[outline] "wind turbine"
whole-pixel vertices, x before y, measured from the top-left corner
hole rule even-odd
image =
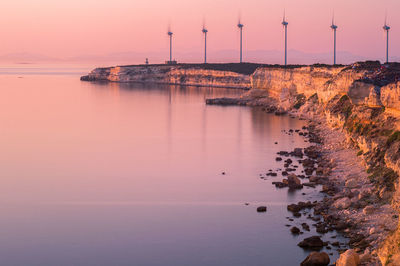
[[[333,14],[331,28],[333,30],[334,34],[334,65],[336,65],[336,32],[338,27],[339,26],[335,25],[334,20],[334,16]]]
[[[284,10],[284,12],[282,24],[284,26],[285,34],[285,55],[284,64],[286,67],[287,63],[287,30],[288,22],[286,21],[285,12]]]
[[[170,58],[169,62],[171,65],[172,61],[172,41],[173,33],[170,29],[169,27],[168,31],[167,35],[168,33],[170,40]]]
[[[386,33],[387,37],[386,44],[386,63],[389,63],[389,30],[391,29],[390,26],[387,25],[387,15],[385,18],[385,22],[383,28]]]
[[[205,51],[204,49],[204,64],[207,64],[207,36],[208,30],[206,29],[204,24],[203,23],[203,27],[202,31],[204,35],[204,42],[205,42],[204,47]]]
[[[242,43],[243,37],[242,39],[243,35],[242,34],[244,25],[240,22],[240,18],[237,26],[239,28],[240,32],[240,63],[244,62],[242,60],[242,47],[243,49]]]

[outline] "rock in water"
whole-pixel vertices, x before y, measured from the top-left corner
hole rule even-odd
[[[291,231],[292,234],[300,234],[300,229],[296,227],[292,227],[290,231]]]
[[[300,265],[303,266],[325,266],[329,265],[330,261],[329,255],[327,253],[323,252],[319,253],[320,252],[311,252],[307,257]]]
[[[298,245],[299,246],[306,249],[318,249],[322,248],[324,244],[320,237],[318,236],[313,236],[308,238],[307,238],[300,242]]]
[[[265,206],[261,206],[257,208],[257,212],[266,212],[267,211],[267,207]]]
[[[293,152],[291,153],[293,156],[303,158],[303,153],[301,148],[295,148]]]
[[[288,181],[288,185],[290,189],[301,189],[303,188],[303,184],[302,186],[300,179],[294,174],[290,174],[287,179]]]
[[[360,263],[360,259],[358,254],[352,249],[348,250],[342,254],[341,254],[339,258],[336,262],[336,266],[358,266]]]

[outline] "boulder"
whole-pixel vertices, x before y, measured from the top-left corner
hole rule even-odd
[[[306,231],[310,231],[310,228],[308,224],[306,223],[302,223],[302,228]]]
[[[287,179],[288,179],[288,185],[290,189],[299,189],[303,188],[303,184],[302,186],[300,179],[294,174],[290,174]]]
[[[352,249],[350,249],[340,255],[339,259],[336,262],[336,266],[358,266],[360,263],[360,259],[358,254]]]
[[[363,210],[363,214],[365,215],[369,215],[373,213],[375,209],[374,207],[370,205],[371,206],[366,206]]]
[[[349,198],[345,197],[346,198],[343,198],[336,200],[334,204],[333,205],[335,208],[340,209],[345,209],[349,208],[351,204],[351,200]]]
[[[294,228],[293,226],[290,230],[292,234],[299,234],[300,233],[300,229],[294,226]]]
[[[330,261],[329,255],[327,253],[323,252],[319,253],[320,252],[311,252],[307,257],[300,265],[303,266],[325,266],[329,265]]]
[[[319,236],[313,236],[311,237],[306,238],[297,245],[299,246],[306,249],[320,249],[325,245]]]
[[[345,184],[345,187],[350,188],[356,188],[358,186],[358,182],[354,179],[349,179],[351,180],[347,180]]]
[[[306,175],[311,176],[313,174],[314,170],[314,168],[306,168],[304,171]]]

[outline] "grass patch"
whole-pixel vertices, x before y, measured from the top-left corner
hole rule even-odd
[[[395,142],[400,141],[400,131],[396,131],[387,139],[386,144],[387,148],[388,147],[394,143]]]

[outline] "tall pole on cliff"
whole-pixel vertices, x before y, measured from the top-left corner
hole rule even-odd
[[[168,30],[168,34],[170,39],[170,58],[169,62],[172,63],[172,40],[173,32],[170,31],[172,30]]]
[[[205,49],[204,52],[204,64],[207,64],[207,35],[208,31],[203,24],[203,28],[202,31],[204,35],[204,42],[205,40],[204,49]]]
[[[237,25],[240,31],[240,63],[244,62],[243,61],[242,58],[243,60],[242,54],[243,56],[242,52],[242,48],[243,48],[242,44],[243,36],[242,34],[244,25],[240,22],[240,21],[239,19],[238,25]]]
[[[336,65],[336,34],[338,26],[336,24],[335,26],[334,19],[334,15],[332,19],[331,29],[333,30],[334,34],[334,65]]]
[[[286,67],[287,63],[287,30],[288,22],[286,21],[285,14],[285,10],[284,13],[282,24],[284,26],[285,36],[285,49],[284,64]]]
[[[386,33],[386,63],[389,63],[389,32],[391,28],[387,24],[387,19],[385,16],[385,22],[383,28]]]

